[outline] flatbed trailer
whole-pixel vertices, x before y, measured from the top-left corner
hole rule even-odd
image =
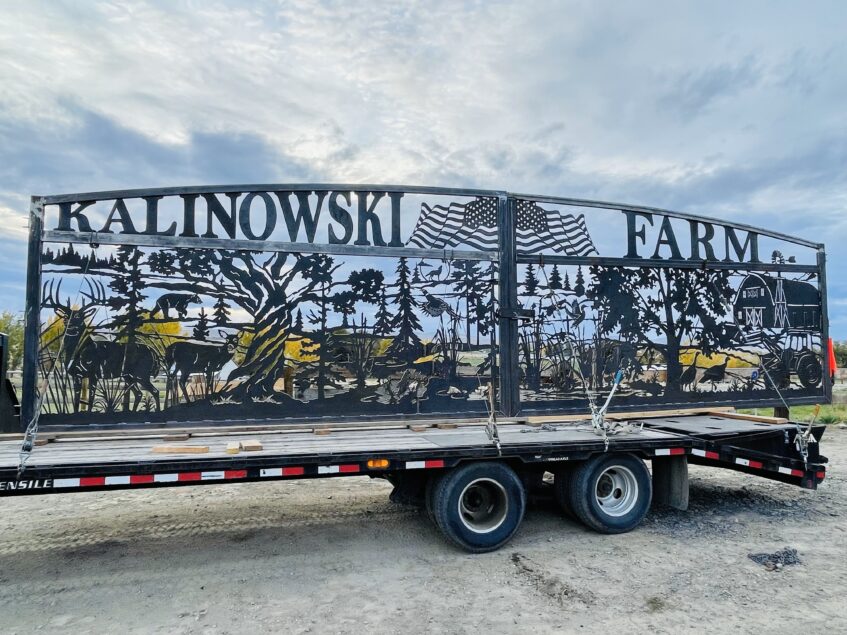
[[[647,207],[499,191],[380,185],[268,184],[163,188],[32,197],[31,201],[23,378],[19,412],[1,418],[0,496],[354,476],[385,478],[394,484],[393,501],[420,504],[449,541],[473,553],[496,549],[515,535],[530,495],[550,493],[562,510],[600,532],[619,533],[636,527],[655,500],[684,510],[688,500],[688,463],[726,468],[814,490],[826,475],[826,460],[818,450],[824,427],[788,421],[790,406],[828,402],[831,395],[824,245],[763,229]],[[779,408],[781,419],[735,414],[734,408]]]
[[[424,504],[432,516],[433,497],[425,495],[433,484],[463,467],[477,467],[483,475],[492,466],[507,466],[520,480],[524,498],[543,489],[545,472],[562,481],[577,467],[622,456],[652,462],[652,483],[635,494],[647,502],[635,521],[640,521],[652,499],[683,509],[688,505],[687,463],[730,469],[815,490],[826,476],[826,459],[813,450],[805,462],[795,447],[796,425],[763,418],[748,418],[723,411],[626,418],[626,430],[603,441],[587,421],[553,417],[498,422],[499,447],[489,436],[486,421],[419,422],[415,425],[319,428],[269,428],[230,431],[194,429],[186,440],[172,441],[173,430],[164,436],[151,430],[96,436],[54,434],[26,460],[24,473],[19,477],[21,439],[0,440],[0,497],[39,494],[358,476],[389,479],[394,485],[399,501]],[[484,533],[478,538],[448,530],[445,534],[465,550],[484,551],[498,547],[514,533],[520,522],[519,517],[510,531],[490,542]],[[233,443],[258,439],[263,449],[231,456],[225,449]],[[170,450],[166,456],[152,451],[165,442]],[[819,441],[825,426],[813,428],[814,440]],[[507,508],[514,503],[507,493],[499,504]],[[187,452],[198,446],[209,449],[200,455]],[[595,527],[603,531],[618,531],[616,525]],[[435,521],[443,532],[450,518]],[[557,499],[566,510],[569,504],[558,492]],[[588,498],[596,494],[598,485],[592,482]],[[498,502],[490,502],[495,519]]]

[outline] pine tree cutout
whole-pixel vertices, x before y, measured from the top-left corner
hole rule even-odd
[[[224,296],[219,296],[215,302],[212,315],[214,324],[220,326],[226,326],[229,322],[229,316],[230,310],[225,300]]]
[[[578,268],[575,280],[574,291],[578,296],[584,296],[585,292],[584,279],[581,264]]]
[[[554,264],[551,274],[548,281],[549,289],[552,290],[558,290],[562,289],[562,279],[557,264]]]
[[[298,309],[295,319],[294,330],[295,333],[302,334],[304,329],[302,313],[301,309]]]
[[[527,267],[526,273],[523,285],[525,294],[528,295],[535,295],[538,287],[538,280],[535,275],[534,265],[530,264]]]
[[[373,331],[375,335],[385,335],[391,332],[391,315],[388,310],[385,291],[383,290],[381,294],[380,299],[375,317]]]
[[[208,318],[204,308],[201,308],[196,325],[194,326],[193,333],[193,338],[202,341],[206,341],[209,334],[209,329]]]
[[[398,330],[388,350],[388,354],[392,356],[409,362],[416,358],[420,350],[420,339],[415,331],[421,331],[421,326],[415,311],[415,304],[412,293],[409,277],[410,271],[405,257],[401,257],[396,271],[398,275],[398,290],[396,296],[397,313],[392,321],[392,328]]]
[[[564,278],[563,287],[562,287],[564,291],[571,291],[571,287],[568,273],[566,270]]]

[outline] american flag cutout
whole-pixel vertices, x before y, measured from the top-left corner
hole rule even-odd
[[[406,245],[423,248],[440,249],[465,245],[481,250],[496,250],[498,246],[497,199],[481,197],[465,204],[452,202],[447,206],[422,204],[420,217]],[[577,216],[543,208],[533,201],[519,200],[517,204],[516,239],[518,250],[524,253],[536,253],[546,249],[572,256],[594,255],[598,253],[589,235],[583,213]]]

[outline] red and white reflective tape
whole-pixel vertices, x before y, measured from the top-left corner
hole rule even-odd
[[[355,473],[359,473],[360,469],[359,464],[345,464],[341,465],[318,466],[317,470],[319,475],[320,474]]]
[[[247,478],[247,470],[225,470],[221,471],[188,472],[165,474],[104,476],[92,477],[70,478],[59,478],[53,479],[53,488],[98,487],[147,484],[152,483],[161,483],[222,480],[234,480]]]
[[[778,468],[778,472],[788,475],[793,476],[800,477],[804,476],[804,471],[785,467],[781,466]]]
[[[720,459],[719,453],[695,448],[691,450],[693,455],[698,456],[709,459],[716,460]]]
[[[260,477],[282,477],[303,475],[305,471],[304,467],[296,466],[298,467],[292,467],[270,468],[260,470]]]
[[[444,460],[425,460],[423,461],[407,461],[405,465],[407,469],[427,469],[442,468],[446,466]]]
[[[665,448],[663,449],[659,449],[655,450],[655,456],[662,456],[681,455],[685,454],[685,448]]]
[[[735,462],[737,464],[748,467],[756,469],[762,469],[764,465],[760,462],[748,459],[736,457]]]

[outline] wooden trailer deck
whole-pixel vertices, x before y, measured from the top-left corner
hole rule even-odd
[[[400,426],[367,426],[265,429],[164,431],[144,430],[117,432],[41,432],[39,436],[46,444],[36,446],[26,462],[27,468],[53,466],[168,463],[175,459],[222,460],[317,456],[324,458],[353,454],[426,453],[494,447],[481,420],[435,424],[416,424]],[[689,437],[712,440],[794,426],[760,418],[746,419],[730,413],[715,413],[625,418],[633,429],[610,436],[610,448],[667,446],[672,447],[691,445]],[[539,417],[520,422],[512,420],[497,424],[502,449],[522,451],[534,447],[595,446],[604,444],[587,421],[571,418]],[[0,470],[16,469],[19,462],[20,438],[7,438],[0,442]],[[258,440],[262,446],[262,450],[229,454],[226,449],[230,444]],[[173,450],[161,454],[152,451],[163,446]],[[209,448],[205,452],[197,453],[197,448]],[[173,440],[181,435],[186,440]],[[183,454],[177,448],[187,448]]]

